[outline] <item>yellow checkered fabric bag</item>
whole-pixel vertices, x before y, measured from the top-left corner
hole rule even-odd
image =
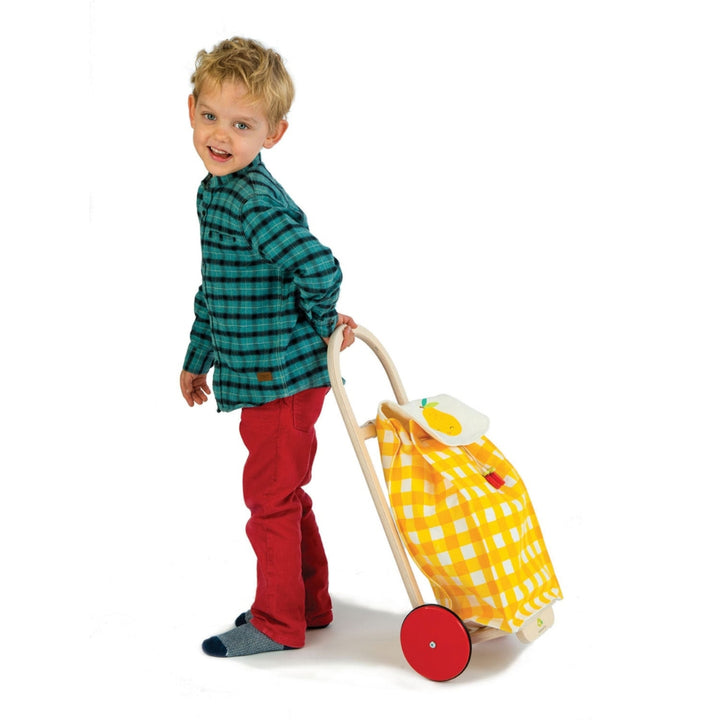
[[[518,631],[524,622],[541,609],[562,596],[531,502],[522,480],[514,468],[485,436],[465,445],[452,445],[437,439],[462,435],[455,417],[441,410],[445,396],[438,396],[439,402],[418,401],[402,406],[389,402],[381,404],[377,418],[377,436],[392,512],[409,553],[432,586],[437,602],[452,610],[466,623],[493,627],[510,633]]]

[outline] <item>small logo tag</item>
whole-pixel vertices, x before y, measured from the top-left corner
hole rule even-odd
[[[272,381],[273,377],[273,376],[272,372],[260,372],[256,373],[256,375],[258,382],[265,382]]]

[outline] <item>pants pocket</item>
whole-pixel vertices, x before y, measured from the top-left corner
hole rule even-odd
[[[292,405],[292,415],[293,425],[296,430],[300,432],[310,432],[313,428],[318,419],[323,406],[324,400],[329,388],[324,387],[322,388],[313,388],[299,393],[291,397]]]

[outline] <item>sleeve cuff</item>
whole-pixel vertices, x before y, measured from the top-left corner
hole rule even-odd
[[[208,348],[191,344],[188,349],[183,365],[184,370],[193,374],[204,374],[208,372],[213,365],[214,355],[212,348]]]
[[[331,318],[327,319],[319,320],[313,323],[314,328],[319,335],[324,338],[330,337],[337,325],[337,320],[338,318],[337,313],[334,313]]]

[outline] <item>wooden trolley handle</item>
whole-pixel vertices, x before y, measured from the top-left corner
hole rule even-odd
[[[421,592],[414,575],[406,552],[392,515],[385,491],[379,479],[365,443],[369,439],[376,437],[375,421],[369,421],[361,427],[358,423],[343,383],[340,371],[340,351],[344,326],[340,326],[333,332],[328,345],[328,368],[333,392],[374,503],[413,608],[424,604]],[[404,388],[394,364],[385,349],[373,334],[359,325],[354,331],[355,338],[365,342],[379,359],[385,370],[398,403],[403,404],[408,401]]]

